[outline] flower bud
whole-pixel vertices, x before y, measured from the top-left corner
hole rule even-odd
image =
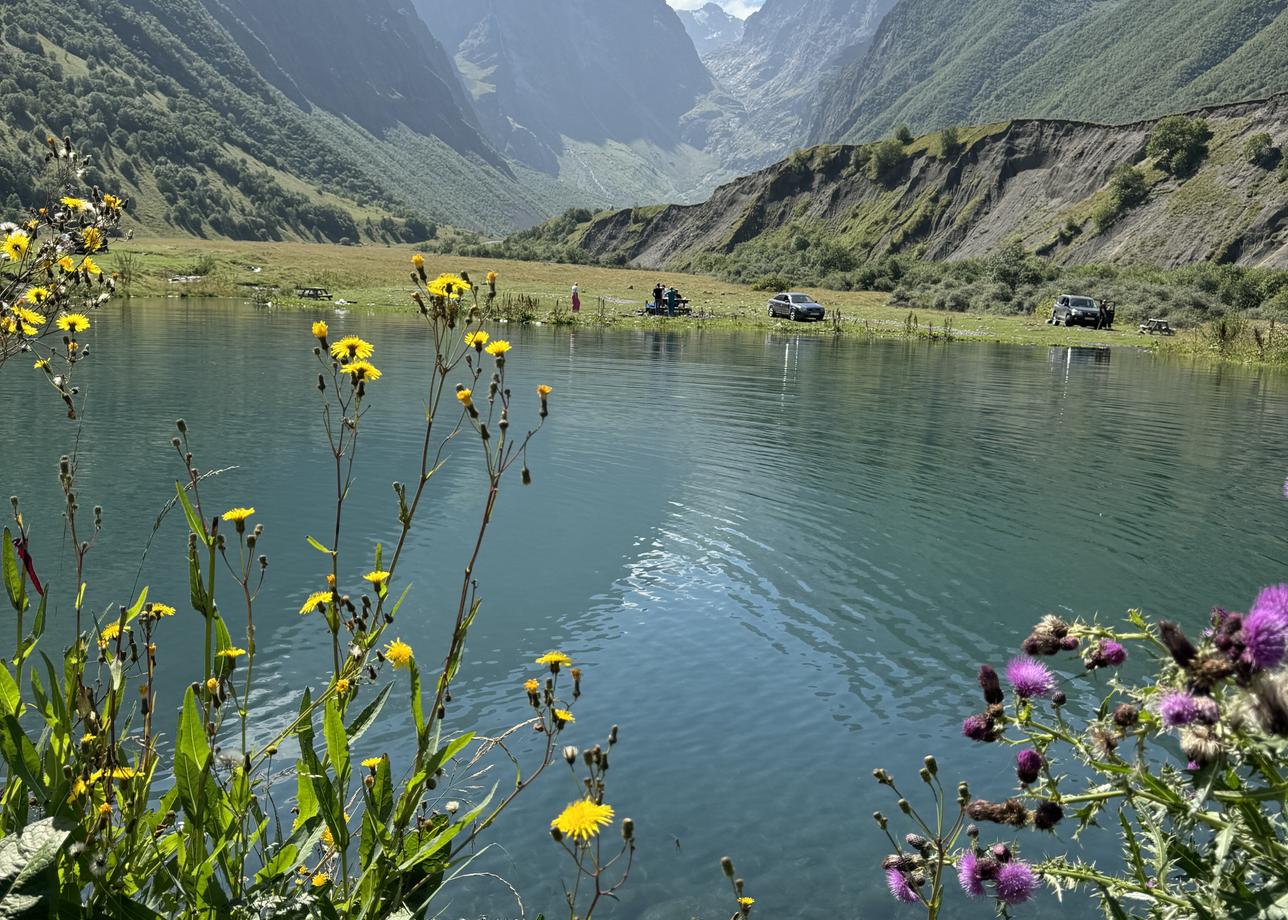
[[[732,879],[734,875],[734,867],[732,861],[729,857],[725,856],[720,861],[722,870],[726,876]]]
[[[571,766],[575,764],[579,753],[577,747],[570,745],[563,748],[563,756],[567,763]]]
[[[629,818],[623,819],[621,830],[623,839],[629,841],[633,839],[634,833],[634,824],[633,820]]]

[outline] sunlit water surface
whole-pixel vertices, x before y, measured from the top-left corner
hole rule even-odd
[[[783,333],[661,333],[512,328],[509,372],[523,427],[535,413],[534,385],[553,385],[552,416],[529,453],[534,485],[508,484],[478,572],[483,605],[454,695],[450,727],[495,732],[528,716],[522,685],[538,653],[560,647],[587,671],[569,742],[589,747],[620,722],[608,793],[619,815],[635,818],[640,846],[632,879],[605,915],[652,920],[725,919],[733,910],[717,860],[731,854],[765,918],[900,917],[876,866],[885,850],[870,813],[897,809],[869,772],[884,765],[915,790],[922,755],[936,751],[946,779],[971,778],[976,794],[1003,796],[1012,785],[1008,752],[976,748],[959,736],[960,719],[979,708],[972,672],[981,660],[1002,664],[1041,612],[1116,617],[1133,605],[1198,626],[1212,604],[1244,606],[1258,585],[1285,576],[1283,476],[1288,470],[1288,386],[1271,372],[1163,362],[1144,353],[845,340]],[[89,398],[81,427],[62,420],[56,398],[21,361],[0,373],[5,432],[0,442],[0,491],[19,494],[35,526],[34,555],[57,600],[49,643],[66,642],[72,578],[58,514],[56,460],[79,440],[81,506],[103,505],[105,530],[89,561],[90,607],[102,611],[147,583],[154,599],[185,599],[184,522],[170,514],[142,561],[140,556],[180,468],[169,444],[177,417],[188,419],[199,467],[234,467],[205,487],[210,506],[254,505],[272,565],[259,602],[255,731],[266,738],[329,669],[330,645],[320,621],[295,613],[325,569],[303,536],[329,533],[333,474],[320,426],[308,314],[174,300],[119,305],[97,316],[80,382]],[[428,340],[414,316],[322,313],[334,330],[372,339],[386,377],[373,387],[347,529],[349,589],[357,592],[375,543],[395,534],[392,481],[413,479],[418,464]],[[439,657],[481,501],[478,445],[463,438],[431,485],[432,503],[399,576],[414,585],[395,630],[427,664]],[[577,791],[561,764],[518,800],[477,868],[502,874],[522,896],[528,915],[558,916],[567,864],[545,828]],[[188,612],[162,625],[159,656],[169,698],[194,677],[202,635]],[[514,896],[483,876],[448,887],[438,902],[451,917],[517,917]],[[405,712],[390,708],[356,754],[389,753],[396,770],[409,760]],[[1044,895],[1026,916],[1092,916]],[[992,914],[952,892],[951,917]],[[1068,834],[1020,844],[1057,853]],[[236,633],[240,619],[225,587],[225,609]]]

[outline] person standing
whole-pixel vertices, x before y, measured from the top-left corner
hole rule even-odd
[[[664,288],[660,280],[653,290],[653,308],[652,312],[655,314],[660,313],[663,305]]]
[[[578,284],[574,283],[571,290],[571,298],[572,312],[575,314],[579,312],[581,307]]]
[[[672,286],[666,292],[666,299],[668,316],[675,316],[678,297],[678,292],[676,288]]]

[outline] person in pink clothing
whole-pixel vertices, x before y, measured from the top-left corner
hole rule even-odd
[[[579,312],[581,305],[578,286],[575,282],[572,286],[571,295],[572,312],[575,313]]]

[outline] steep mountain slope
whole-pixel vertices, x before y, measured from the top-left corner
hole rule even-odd
[[[744,21],[726,11],[715,2],[708,2],[701,8],[694,10],[678,10],[677,12],[699,55],[704,56],[715,49],[740,41],[744,31]]]
[[[1114,127],[1057,120],[1014,121],[960,132],[960,148],[945,150],[940,134],[921,138],[889,162],[883,179],[874,179],[874,147],[824,146],[802,152],[770,168],[723,187],[705,204],[601,213],[571,229],[557,221],[514,238],[512,249],[549,240],[548,228],[557,228],[558,245],[577,248],[592,258],[649,267],[697,268],[748,279],[808,264],[816,275],[844,275],[871,261],[899,253],[938,260],[982,256],[1013,240],[1060,263],[1137,262],[1173,266],[1206,259],[1288,267],[1288,169],[1269,157],[1253,164],[1245,150],[1253,136],[1268,133],[1280,151],[1288,146],[1288,93],[1266,100],[1201,111],[1212,134],[1205,159],[1194,173],[1179,179],[1159,170],[1145,153],[1153,121]],[[1111,177],[1123,165],[1136,166],[1147,190],[1143,201],[1104,227],[1092,217],[1109,198]]]
[[[716,89],[675,12],[662,0],[562,0],[556,3],[534,3],[529,0],[414,0],[421,17],[452,51],[488,134],[507,155],[535,169],[566,178],[618,202],[662,196],[688,198],[711,186],[711,175],[721,170],[717,159],[701,151],[705,138],[685,123],[685,115],[710,98]]]
[[[902,0],[884,21],[868,52],[851,54],[848,65],[823,91],[809,133],[814,142],[870,140],[885,135],[904,122],[919,131],[1013,117],[1061,117],[1115,121],[1155,116],[1184,108],[1263,96],[1288,89],[1288,0],[1017,0]]]
[[[399,94],[431,76],[424,53],[429,37],[379,25],[398,21],[391,0],[361,0],[361,13],[334,0],[272,4],[274,12],[231,0],[220,3],[218,19],[198,0],[30,0],[0,7],[1,110],[7,131],[0,133],[0,201],[11,207],[35,202],[45,133],[69,134],[96,153],[93,180],[133,198],[132,219],[146,229],[251,238],[359,239],[423,236],[429,219],[492,230],[528,224],[577,198],[548,180],[515,175],[478,132],[459,89],[426,87],[405,99],[409,112],[399,118]],[[337,63],[331,79],[305,60],[334,61],[336,28],[343,28],[346,42],[380,58],[371,67]],[[276,11],[294,16],[286,39],[253,39],[275,27]],[[329,93],[355,72],[350,95]],[[329,97],[330,111],[309,104]]]
[[[883,17],[896,0],[767,0],[761,8],[747,19],[742,40],[706,55],[705,59],[714,76],[744,106],[745,116],[739,131],[729,130],[729,142],[736,147],[739,166],[758,167],[788,153],[804,141],[818,90],[851,57],[866,48]]]

